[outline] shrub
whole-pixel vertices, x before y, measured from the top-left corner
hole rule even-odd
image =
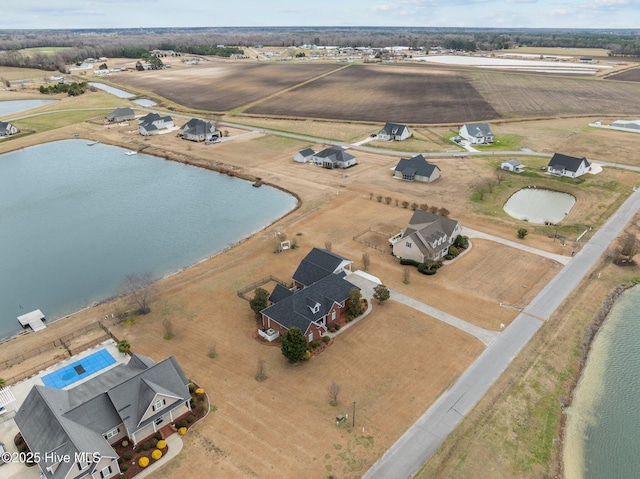
[[[196,394],[199,395],[203,395],[204,393],[204,389],[200,388],[197,388],[195,391]]]
[[[322,341],[326,343],[330,342],[330,339],[332,339],[328,336],[326,335],[322,337]]]
[[[523,239],[527,236],[528,232],[528,230],[524,228],[519,228],[517,231],[518,238]]]
[[[125,439],[121,443],[122,447],[128,447],[129,443],[129,441]]]
[[[311,355],[311,353],[308,349],[307,351],[305,351],[303,359],[307,360],[310,359]]]
[[[178,433],[181,435],[182,435],[186,434],[187,430],[187,428],[185,427],[181,427],[178,429]]]
[[[184,422],[180,421],[178,422],[176,422],[175,425],[176,428],[179,429],[182,427],[184,427],[186,424]]]
[[[420,264],[419,262],[412,259],[400,258],[400,264],[403,265],[417,266]]]
[[[156,460],[156,461],[162,457],[162,453],[159,449],[155,449],[152,453],[151,455],[152,459]]]
[[[168,446],[166,446],[166,441],[161,439],[161,441],[160,439],[156,445],[157,448],[161,450]]]
[[[334,327],[335,331],[338,331],[340,329],[340,325],[338,324],[337,323]]]
[[[145,451],[147,451],[151,449],[151,442],[149,441],[145,441],[142,445],[142,449]]]
[[[128,469],[128,465],[126,464],[122,464],[120,467],[121,472],[126,472]]]
[[[186,422],[189,424],[193,424],[191,423],[195,422],[196,417],[195,414],[191,414],[187,417]]]
[[[123,462],[123,458],[121,457],[120,456],[117,460],[117,461],[120,466]]]
[[[192,393],[195,391],[196,387],[194,383],[190,382],[188,388],[189,388],[189,392]]]
[[[451,245],[448,249],[448,254],[454,257],[458,255],[459,253],[458,249],[455,246]]]
[[[161,440],[162,438],[162,436],[160,432],[156,432],[154,436],[157,441]]]
[[[320,340],[315,340],[311,342],[310,345],[312,349],[315,349],[320,346],[321,342]]]
[[[142,457],[138,460],[138,464],[143,468],[147,467],[149,464],[149,458],[147,457]]]
[[[157,440],[154,436],[154,438],[150,440],[151,448],[155,448],[158,442],[158,438]]]
[[[130,461],[133,457],[133,452],[129,450],[123,453],[122,458],[126,461]]]
[[[191,398],[190,401],[190,405],[191,409],[194,409],[195,407],[195,402],[194,398]]]

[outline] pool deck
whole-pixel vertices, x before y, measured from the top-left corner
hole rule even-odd
[[[128,362],[128,356],[119,352],[116,343],[112,340],[108,340],[66,360],[56,364],[40,372],[35,376],[24,380],[10,387],[16,401],[7,405],[7,412],[0,416],[0,443],[3,443],[7,452],[18,452],[13,439],[19,431],[13,419],[17,411],[34,385],[43,385],[42,377],[63,367],[74,363],[105,348],[116,359],[115,363],[68,386],[74,387],[120,364]],[[40,469],[36,467],[28,467],[19,463],[0,464],[0,476],[4,479],[40,479]]]

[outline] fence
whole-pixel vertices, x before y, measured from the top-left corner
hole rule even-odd
[[[65,352],[60,351],[54,358],[13,376],[5,379],[6,384],[13,384],[24,379],[28,378],[49,367],[80,352],[88,349],[109,339],[111,339],[117,343],[120,341],[102,322],[98,322],[85,327],[81,329],[50,342],[42,346],[16,356],[9,360],[3,361],[0,365],[0,370],[9,368],[25,360],[50,351],[61,346],[65,347]],[[103,333],[89,341],[77,346],[70,344],[71,340],[82,336],[97,329],[101,329]]]
[[[246,296],[247,293],[256,289],[270,282],[275,282],[285,287],[287,287],[286,283],[279,279],[271,275],[269,276],[249,285],[245,287],[240,290],[237,290],[237,296],[247,301],[250,301],[250,297]]]
[[[386,239],[388,236],[381,232],[374,230],[370,227],[367,228],[354,236],[353,235],[352,239],[364,245],[386,254],[391,254],[391,251],[388,245],[388,241]],[[385,239],[384,241],[386,242],[385,247],[382,247],[378,242],[377,244],[366,240],[362,238],[365,235],[370,233],[376,235],[380,235],[380,237]]]

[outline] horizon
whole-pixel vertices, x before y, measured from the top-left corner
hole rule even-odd
[[[494,0],[452,0],[446,4],[443,0],[399,0],[393,3],[378,2],[372,5],[369,0],[353,0],[346,2],[335,0],[325,0],[321,8],[302,5],[296,0],[280,0],[275,7],[256,0],[238,0],[233,7],[219,8],[209,5],[192,5],[187,10],[176,10],[175,2],[168,0],[67,0],[64,5],[52,5],[41,0],[21,0],[21,2],[6,8],[0,21],[0,30],[79,30],[112,29],[209,28],[436,28],[466,29],[481,28],[497,29],[606,30],[637,30],[640,23],[640,0],[509,0],[505,2]]]

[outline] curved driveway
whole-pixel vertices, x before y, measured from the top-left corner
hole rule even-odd
[[[640,208],[640,190],[632,194],[582,249],[534,299],[461,376],[400,438],[362,478],[367,479],[396,479],[409,478],[427,461],[464,417],[477,403],[530,339],[587,274],[610,244]]]

